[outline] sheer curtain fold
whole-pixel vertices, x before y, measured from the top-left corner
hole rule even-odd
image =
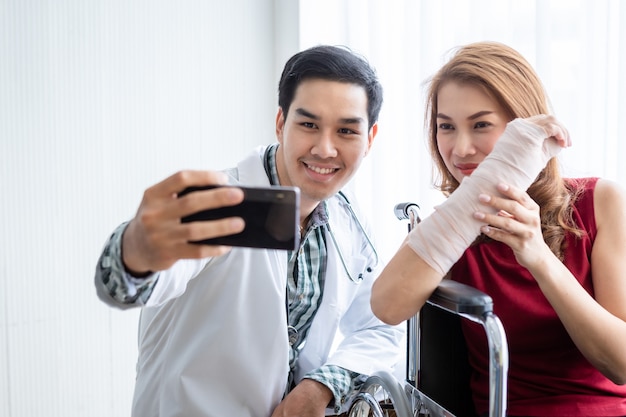
[[[379,122],[379,133],[372,150],[353,184],[371,218],[376,219],[374,226],[385,257],[393,254],[406,231],[391,214],[394,204],[401,201],[415,201],[426,215],[444,198],[432,186],[432,173],[424,129],[424,82],[441,66],[451,48],[474,41],[491,40],[505,43],[519,50],[537,70],[550,97],[554,113],[566,124],[574,140],[574,146],[561,154],[564,174],[572,176],[601,176],[626,184],[626,168],[617,162],[626,158],[626,147],[620,139],[625,131],[620,122],[626,113],[626,3],[615,0],[451,0],[429,1],[399,0],[300,0],[300,48],[320,43],[343,44],[365,55],[376,68],[383,83],[385,99]]]

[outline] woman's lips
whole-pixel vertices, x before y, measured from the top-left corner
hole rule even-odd
[[[456,164],[455,166],[463,175],[467,176],[471,175],[476,168],[477,168],[478,164]]]

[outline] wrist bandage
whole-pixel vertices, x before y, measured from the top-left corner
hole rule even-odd
[[[497,212],[487,206],[479,205],[478,194],[498,195],[496,184],[503,183],[525,190],[531,185],[550,159],[559,153],[561,146],[553,139],[547,139],[547,133],[541,126],[524,119],[516,119],[508,124],[503,134],[496,143],[491,153],[484,159],[470,176],[463,179],[460,185],[445,202],[435,208],[434,212],[414,228],[408,236],[408,245],[426,262],[444,276],[480,233],[480,229],[485,223],[473,218],[475,211]]]

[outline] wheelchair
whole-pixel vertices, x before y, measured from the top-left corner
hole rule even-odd
[[[465,342],[461,328],[461,319],[481,324],[486,333],[490,359],[489,417],[504,417],[506,413],[508,358],[508,347],[505,333],[499,318],[493,313],[493,303],[491,297],[472,287],[450,280],[443,280],[421,310],[407,321],[407,354],[406,379],[400,382],[388,372],[380,372],[368,377],[359,391],[352,399],[347,413],[348,417],[412,417],[421,416],[444,417],[476,417],[469,384],[470,370]],[[417,204],[412,203],[399,203],[393,210],[399,220],[409,220],[409,232],[420,221]]]

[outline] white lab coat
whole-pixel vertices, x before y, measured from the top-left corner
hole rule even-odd
[[[288,347],[285,303],[288,258],[287,251],[234,248],[226,255],[209,259],[179,261],[169,270],[161,272],[147,305],[142,310],[139,333],[139,353],[133,411],[135,417],[211,416],[218,417],[269,417],[282,398],[288,375]],[[299,356],[296,379],[326,363],[335,364],[359,373],[370,374],[379,369],[390,371],[399,357],[403,326],[387,326],[374,317],[370,309],[369,288],[382,267],[382,259],[372,272],[364,274],[364,280],[357,285],[348,278],[331,240],[327,235],[328,261],[323,300],[310,329],[307,341]],[[329,199],[330,223],[352,275],[356,276],[367,267],[367,260],[359,252],[365,237],[339,196]],[[238,165],[238,179],[241,184],[256,186],[270,185],[262,163],[263,150],[259,149]],[[335,337],[339,333],[345,336],[342,340]]]

